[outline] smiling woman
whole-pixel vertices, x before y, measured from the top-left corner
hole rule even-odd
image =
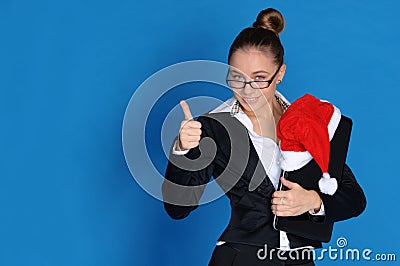
[[[252,26],[241,31],[234,41],[229,52],[228,61],[230,66],[226,79],[228,85],[232,88],[233,96],[218,107],[194,121],[189,106],[185,101],[180,101],[185,118],[181,123],[179,135],[173,145],[165,174],[166,179],[162,186],[165,210],[174,219],[183,219],[197,208],[197,204],[177,204],[173,199],[186,197],[189,202],[198,202],[204,190],[195,187],[208,183],[212,175],[218,181],[221,174],[227,170],[235,182],[228,187],[225,180],[218,183],[229,199],[232,207],[231,218],[228,226],[219,238],[211,258],[209,265],[304,265],[315,265],[311,257],[296,257],[290,252],[300,252],[310,254],[311,249],[322,247],[321,242],[305,238],[274,229],[272,225],[274,214],[281,216],[295,216],[308,213],[311,220],[317,222],[324,218],[333,222],[350,218],[358,215],[364,210],[366,202],[364,194],[349,167],[345,165],[339,186],[334,196],[320,196],[319,192],[302,188],[299,184],[280,178],[282,171],[277,160],[280,154],[279,141],[275,133],[277,123],[290,104],[284,96],[278,92],[276,86],[283,81],[286,69],[284,62],[284,50],[279,37],[285,26],[284,18],[280,12],[271,8],[260,12]],[[239,148],[242,143],[230,141],[230,132],[215,118],[222,118],[230,124],[237,125],[237,130],[246,132],[245,138],[249,140],[250,152],[248,161],[242,170],[237,164],[229,162],[231,154],[244,152]],[[205,151],[207,147],[200,152],[199,143],[204,138],[212,138],[218,150],[208,166],[198,168],[199,164],[210,158]],[[172,162],[181,156],[193,160],[190,168],[181,168]],[[171,183],[187,186],[185,190],[179,191],[172,188]],[[261,177],[256,189],[252,188],[252,181],[255,176]],[[289,190],[276,192],[280,180]],[[270,256],[257,256],[263,248]],[[338,216],[337,209],[347,206]],[[270,251],[281,250],[279,254]]]
[[[229,62],[231,67],[229,73],[230,77],[227,81],[228,85],[232,88],[236,99],[237,99],[246,115],[251,119],[255,132],[259,135],[269,137],[276,140],[273,125],[277,123],[283,112],[281,106],[275,100],[276,84],[281,82],[285,73],[286,65],[281,63],[277,66],[272,62],[267,54],[255,47],[247,47],[238,50],[231,55]],[[250,82],[245,80],[250,78]],[[269,118],[274,119],[269,122]],[[273,117],[269,116],[272,112]],[[269,123],[262,123],[264,121]],[[248,84],[251,86],[246,86]]]

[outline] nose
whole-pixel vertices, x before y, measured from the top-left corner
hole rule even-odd
[[[252,95],[253,94],[254,96],[255,89],[252,88],[250,84],[246,84],[244,88],[243,88],[241,92],[242,96],[244,96],[248,97]]]

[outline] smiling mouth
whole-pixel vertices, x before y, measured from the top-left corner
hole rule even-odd
[[[260,96],[256,97],[242,97],[246,103],[253,103],[257,102],[260,97]]]

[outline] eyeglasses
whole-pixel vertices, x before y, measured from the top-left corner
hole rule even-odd
[[[276,76],[279,72],[280,69],[282,65],[280,65],[277,70],[271,78],[270,80],[259,80],[245,81],[244,77],[242,76],[237,79],[228,79],[229,75],[229,70],[226,77],[226,81],[227,85],[233,89],[241,89],[245,88],[246,84],[250,84],[250,86],[254,89],[261,89],[268,88],[273,81]]]

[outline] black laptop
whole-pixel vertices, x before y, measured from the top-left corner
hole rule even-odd
[[[329,242],[331,238],[333,227],[333,223],[318,223],[310,220],[308,212],[301,215],[289,217],[274,217],[274,228],[295,235],[309,239],[324,242]],[[346,160],[352,126],[352,119],[342,115],[339,124],[331,141],[330,142],[330,154],[328,170],[331,176],[337,179],[339,186],[340,184],[344,165]],[[284,172],[284,176],[287,180],[298,183],[304,188],[309,190],[312,189],[319,191],[318,183],[322,175],[322,171],[314,159],[298,170]],[[288,189],[279,182],[278,190],[286,190]]]

